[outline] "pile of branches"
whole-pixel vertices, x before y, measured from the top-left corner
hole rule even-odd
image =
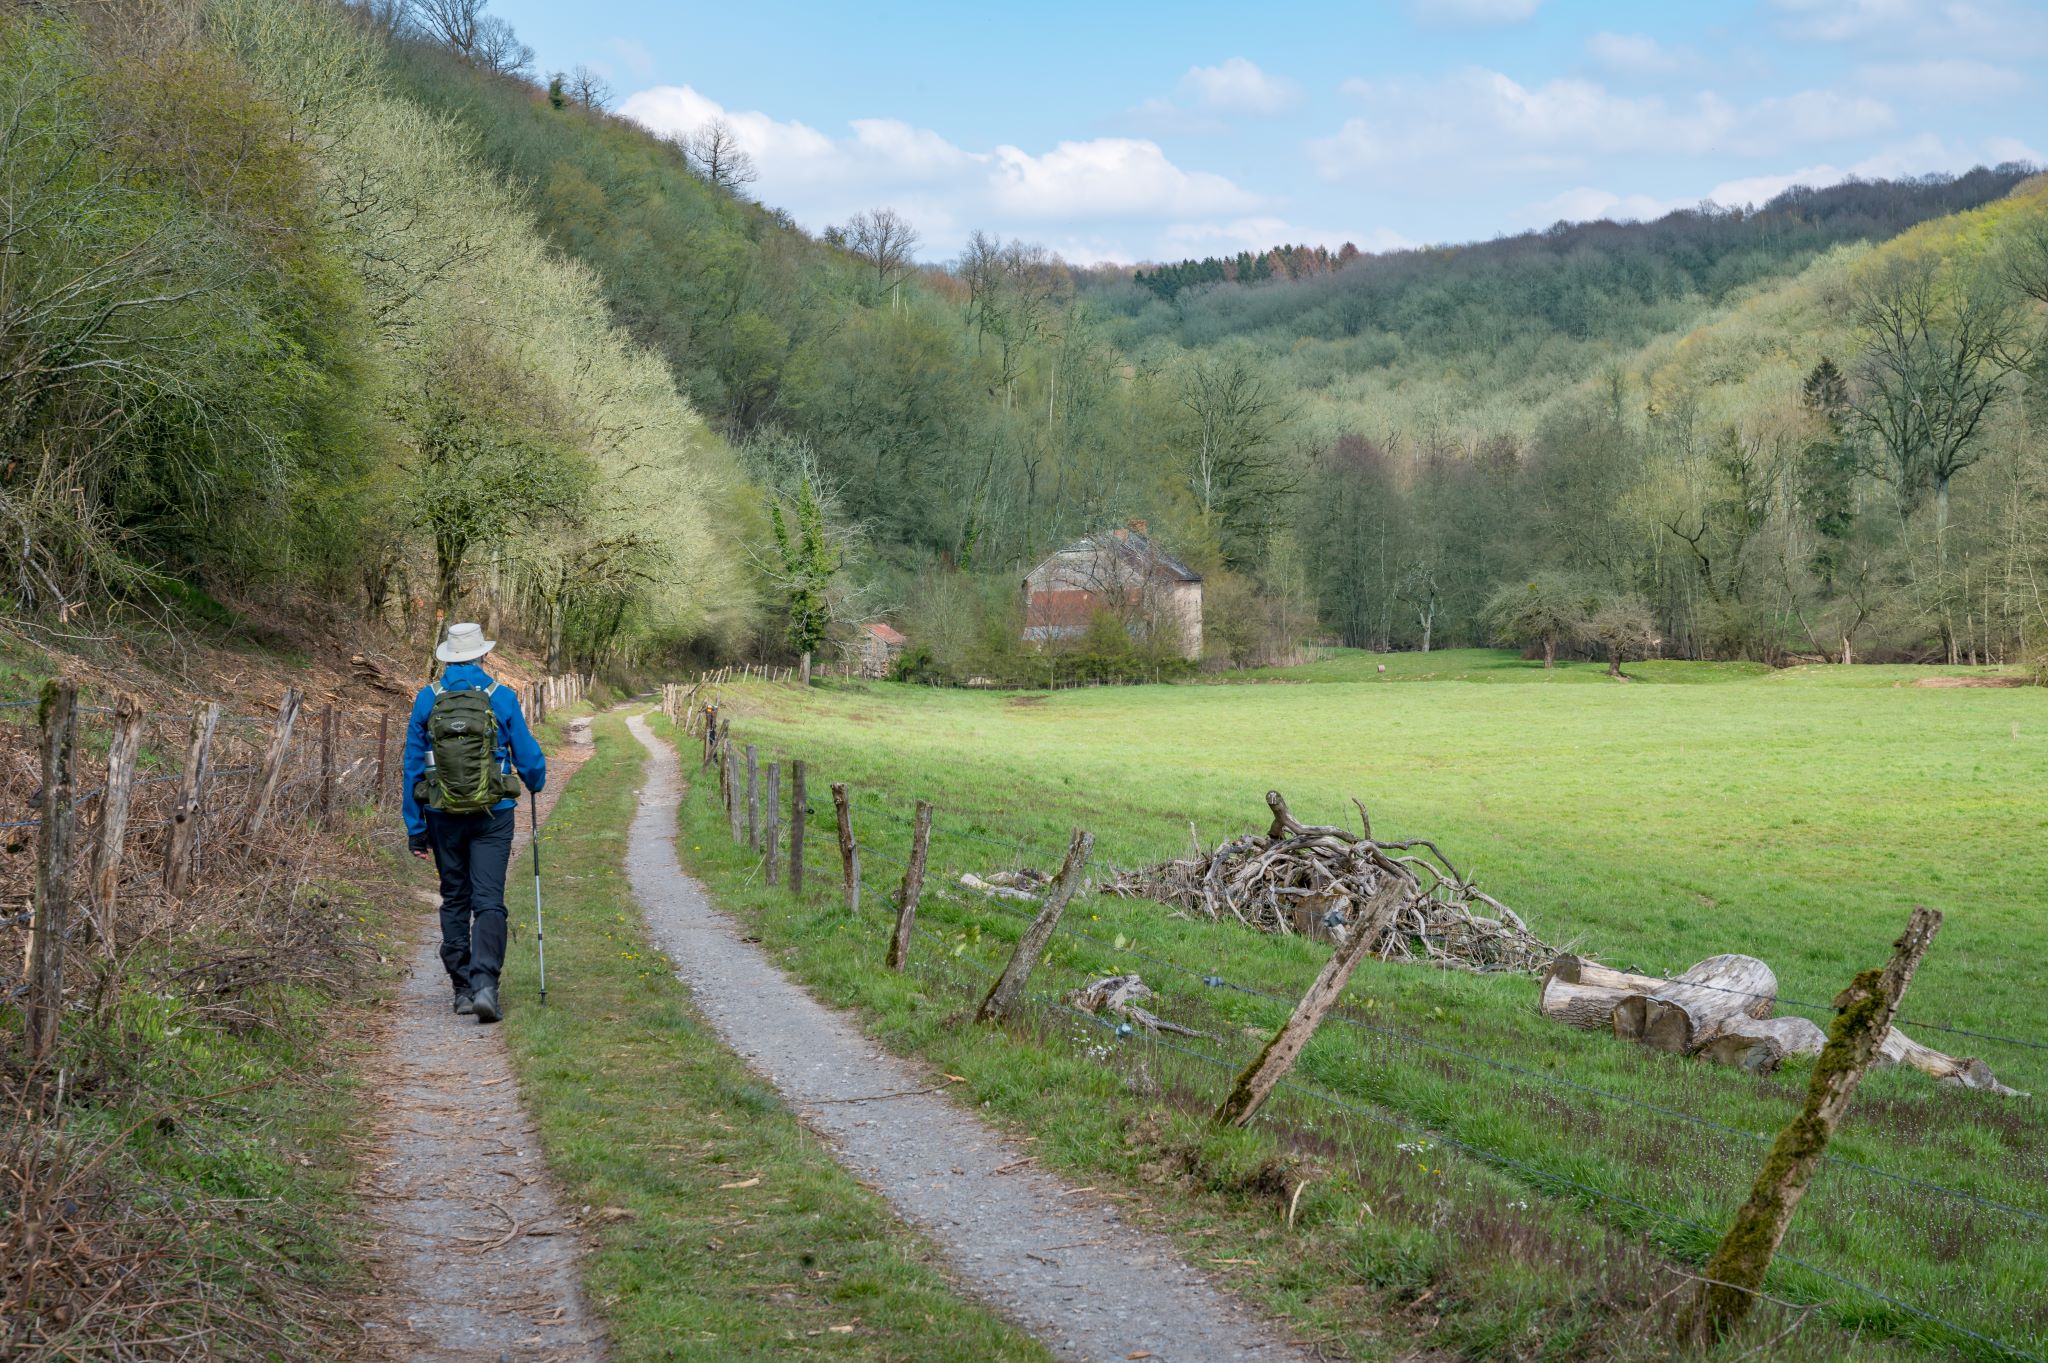
[[[1269,791],[1266,798],[1274,818],[1266,834],[1237,837],[1206,853],[1118,874],[1105,891],[1124,897],[1154,900],[1212,920],[1232,919],[1262,932],[1326,937],[1342,944],[1390,865],[1413,876],[1419,889],[1393,913],[1373,925],[1377,938],[1366,950],[1382,959],[1416,961],[1480,972],[1540,972],[1559,952],[1539,939],[1512,910],[1475,887],[1429,839],[1378,842],[1363,804],[1358,804],[1363,833],[1338,827],[1304,825],[1293,817],[1279,792]]]

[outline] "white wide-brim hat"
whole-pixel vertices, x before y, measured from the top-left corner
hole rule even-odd
[[[495,648],[495,641],[484,638],[481,626],[476,623],[457,623],[449,627],[447,639],[435,649],[435,657],[444,663],[459,663],[481,658]]]

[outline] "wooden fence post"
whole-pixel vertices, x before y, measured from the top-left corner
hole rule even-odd
[[[977,1022],[993,1022],[1005,1019],[1021,999],[1035,965],[1058,924],[1063,911],[1079,887],[1093,843],[1092,834],[1078,828],[1074,830],[1065,861],[1037,917],[1026,930],[1004,970],[981,1005],[976,1017]]]
[[[75,682],[60,679],[46,683],[39,708],[42,788],[38,804],[39,826],[37,873],[24,1006],[25,1038],[29,1064],[39,1064],[57,1040],[63,1005],[62,986],[70,901],[69,862],[75,817],[73,775],[77,691]]]
[[[115,906],[144,715],[140,700],[129,693],[118,695],[114,708],[115,727],[109,749],[106,783],[101,799],[90,877],[95,934],[110,953],[115,947]]]
[[[831,787],[836,813],[838,838],[842,862],[844,886],[849,913],[858,914],[860,901],[860,883],[858,845],[855,839],[848,788],[845,783],[832,783]]]
[[[886,959],[887,968],[900,971],[906,962],[926,866],[933,807],[929,801],[920,800],[916,807],[912,845],[904,878],[899,892],[897,917]]]
[[[746,843],[750,852],[758,854],[760,811],[757,745],[749,744],[745,748],[746,781],[745,802]]]
[[[201,799],[211,742],[218,724],[221,707],[216,703],[205,703],[195,712],[183,764],[181,779],[166,846],[164,873],[166,895],[174,900],[181,899],[189,882],[201,823]]]
[[[320,790],[319,795],[319,820],[323,828],[331,825],[334,778],[334,706],[329,702],[323,706],[321,721]]]
[[[243,823],[245,833],[252,837],[260,833],[281,778],[291,736],[300,707],[302,695],[297,687],[287,689],[280,703],[272,734],[260,771],[260,780],[247,807]]]
[[[704,752],[700,770],[708,770],[716,754],[720,733],[716,701],[707,703],[705,711]]]
[[[386,803],[387,759],[390,713],[388,708],[379,710],[378,730],[375,769],[375,803],[382,808]]]
[[[1813,1174],[1863,1075],[1878,1056],[1912,976],[1943,920],[1938,911],[1916,906],[1887,966],[1861,972],[1835,1000],[1836,1012],[1827,1043],[1815,1063],[1804,1110],[1781,1130],[1728,1234],[1706,1266],[1678,1322],[1679,1340],[1707,1347],[1738,1325],[1751,1311],[1770,1264]]]
[[[1380,865],[1381,884],[1349,927],[1345,943],[1332,954],[1289,1017],[1265,1048],[1242,1073],[1214,1115],[1215,1123],[1242,1127],[1250,1121],[1292,1067],[1331,1007],[1335,1005],[1370,943],[1378,939],[1384,922],[1421,890],[1412,875]]]
[[[762,847],[766,886],[773,887],[779,883],[780,842],[780,762],[771,759],[766,768],[764,797],[765,815],[762,833]]]
[[[792,793],[791,800],[791,826],[789,884],[791,895],[800,897],[803,889],[806,823],[807,819],[806,764],[799,759],[791,762]]]
[[[728,740],[725,746],[724,769],[726,773],[726,801],[732,841],[736,845],[744,843],[744,819],[743,802],[739,786],[739,756]]]

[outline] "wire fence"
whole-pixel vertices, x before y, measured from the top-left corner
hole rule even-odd
[[[1798,1252],[1778,1254],[1773,1278],[1813,1298],[1826,1295],[1820,1284],[1850,1292],[1939,1333],[1953,1344],[1989,1351],[1992,1356],[2044,1363],[2037,1342],[2017,1343],[1914,1302],[1887,1286],[1860,1280],[1815,1260],[1839,1249],[1844,1228],[1876,1214],[1904,1231],[1921,1223],[1930,1198],[1996,1224],[1999,1234],[2037,1246],[2048,1212],[1842,1155],[1829,1154],[1823,1164],[1830,1179],[1870,1180],[1872,1193],[1833,1207],[1811,1201],[1793,1238]],[[1672,1229],[1689,1258],[1720,1239],[1716,1227],[1645,1194],[1604,1186],[1578,1175],[1582,1152],[1511,1151],[1466,1131],[1441,1113],[1431,1120],[1332,1088],[1326,1079],[1296,1073],[1279,1086],[1294,1101],[1442,1146],[1542,1189],[1565,1192]],[[1391,1064],[1391,1047],[1426,1053],[1508,1079],[1489,1101],[1513,1106],[1523,1089],[1583,1098],[1711,1135],[1724,1149],[1712,1198],[1693,1202],[1731,1212],[1754,1170],[1756,1147],[1773,1142],[1774,1134],[1737,1125],[1363,1018],[1354,1006],[1341,1006],[1329,1017]],[[936,970],[953,991],[971,999],[987,989],[1002,963],[966,955],[967,937],[951,940],[930,928],[958,928],[978,941],[1008,942],[987,930],[996,924],[1027,925],[1036,915],[993,894],[960,894],[943,875],[925,880],[914,938],[939,949],[912,955],[912,967],[924,974]],[[1104,937],[1068,913],[1053,934],[1083,952],[1057,969],[1073,973],[1082,959],[1143,962],[1201,986],[1171,1021],[1214,1043],[1226,1040],[1215,1009],[1198,1004],[1202,992],[1235,994],[1291,1011],[1298,998],[1141,948],[1122,933]],[[1106,1030],[1118,1046],[1141,1043],[1235,1077],[1250,1057],[1222,1054],[1077,1009],[1058,996],[1033,991],[1034,1007]],[[931,831],[933,845],[956,839],[1001,852],[1014,869],[1051,863],[1051,854],[1034,861],[1032,839],[998,837],[940,819]],[[859,844],[863,917],[896,909],[868,876],[875,865],[907,873],[908,862],[864,839]],[[907,834],[915,820],[863,791],[850,801],[858,817],[878,816]],[[2048,1048],[2033,1040],[1920,1020],[1904,1024],[2035,1050]],[[838,887],[844,871],[831,861],[839,848],[829,832],[812,844],[822,862],[811,885]],[[1833,1015],[1833,1005],[1779,1000]],[[1106,874],[1115,869],[1098,855],[1087,866]],[[1898,1199],[1875,1200],[1876,1188],[1895,1189]],[[1347,1074],[1340,1065],[1329,1067],[1340,1081]],[[813,799],[826,783],[813,779]],[[1091,1058],[1108,1061],[1112,1048]],[[1272,1107],[1259,1120],[1275,1121]]]

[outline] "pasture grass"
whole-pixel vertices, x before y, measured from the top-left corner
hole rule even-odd
[[[737,737],[809,762],[818,837],[829,820],[829,781],[851,782],[875,885],[889,881],[915,797],[936,802],[933,885],[1019,863],[1051,870],[1072,824],[1093,829],[1105,865],[1132,865],[1186,853],[1191,821],[1205,844],[1265,823],[1262,791],[1279,787],[1304,819],[1337,822],[1361,796],[1382,836],[1428,835],[1550,940],[1648,971],[1674,971],[1722,950],[1769,960],[1787,997],[1825,1005],[1857,970],[1884,960],[1912,902],[1933,902],[1949,917],[1905,1004],[1906,1018],[2048,1041],[2035,964],[2043,946],[2039,841],[2048,808],[2035,776],[2048,752],[2048,698],[2037,691],[1912,686],[1924,670],[1818,668],[1749,676],[1722,667],[1714,684],[1582,686],[1346,683],[1294,686],[1108,688],[1046,696],[942,692],[892,686],[726,688]],[[1301,1063],[1303,1080],[1379,1116],[1493,1152],[1494,1164],[1443,1156],[1474,1191],[1447,1203],[1503,1217],[1503,1176],[1534,1217],[1559,1203],[1563,1179],[1655,1210],[1565,1190],[1574,1214],[1697,1262],[1743,1196],[1763,1144],[1620,1100],[1633,1099],[1763,1137],[1796,1112],[1808,1072],[1795,1065],[1767,1081],[1565,1030],[1534,1015],[1534,982],[1370,963],[1346,996],[1351,1022],[1328,1024]],[[1834,1148],[1841,1157],[2022,1209],[2036,1219],[1838,1165],[1825,1168],[1801,1212],[1785,1252],[2032,1353],[2048,1347],[2042,1216],[2048,1216],[2048,1146],[2036,1102],[1942,1089],[1914,1072],[1873,1074]],[[1169,917],[1159,905],[1091,897],[1070,912],[1098,941],[1062,933],[1049,980],[1136,969],[1165,997],[1160,1012],[1213,1034],[1216,1059],[1240,1064],[1287,1005],[1198,981],[1207,974],[1292,999],[1313,975],[1324,947]],[[720,885],[833,996],[862,1005],[898,1045],[931,1056],[988,1043],[910,1026],[904,1003],[872,983],[871,944],[847,958],[831,917],[728,878]],[[1898,1308],[1792,1269],[1778,1287],[1839,1328],[1887,1337],[1886,1351],[1997,1350],[1938,1332]],[[1019,925],[996,908],[932,896],[925,917],[964,954],[950,968],[986,978]],[[1565,1300],[1586,1285],[1567,1264],[1549,1276],[1502,1270],[1494,1292],[1458,1287],[1488,1320],[1508,1293],[1560,1338]],[[1921,1029],[1926,1043],[1983,1053],[2006,1082],[2037,1093],[2048,1080],[2047,1052]],[[1041,1133],[1072,1118],[1026,1092],[1003,1100],[1008,1113]],[[1228,1082],[1225,1066],[1188,1060],[1189,1110]],[[1329,1140],[1330,1108],[1299,1099],[1291,1139]],[[1460,1256],[1425,1225],[1420,1281]],[[1472,664],[1504,681],[1542,668],[1497,654]],[[1824,1356],[1812,1323],[1786,1358]],[[1354,1285],[1390,1271],[1370,1254],[1352,1269]],[[693,802],[696,842],[718,819]]]

